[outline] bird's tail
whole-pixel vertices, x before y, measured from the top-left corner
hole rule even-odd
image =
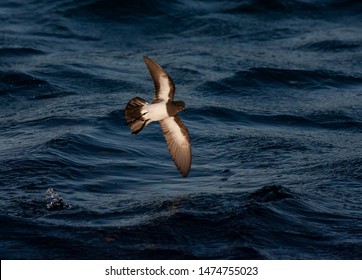
[[[130,128],[132,132],[132,134],[137,134],[147,125],[149,120],[146,116],[147,112],[146,107],[148,103],[144,99],[137,97],[136,97],[130,100],[129,100],[129,101],[125,109],[125,115],[127,123],[127,124]]]

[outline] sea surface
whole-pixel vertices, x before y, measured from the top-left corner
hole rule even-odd
[[[117,0],[1,0],[0,8],[0,259],[362,259],[362,2],[349,0],[246,0],[242,1],[190,0],[165,1]],[[129,99],[138,96],[152,102],[153,83],[142,57],[147,55],[164,67],[176,84],[176,99],[186,102],[187,112],[179,113],[190,132],[193,156],[191,173],[183,179],[173,164],[158,123],[149,124],[139,135],[132,135],[124,120],[124,109]]]

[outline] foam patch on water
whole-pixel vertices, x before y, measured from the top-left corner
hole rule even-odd
[[[47,204],[46,206],[48,210],[61,210],[63,209],[70,208],[70,205],[66,203],[60,195],[55,191],[53,187],[49,187],[47,191],[46,192],[46,198]]]

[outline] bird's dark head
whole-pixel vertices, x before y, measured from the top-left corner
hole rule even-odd
[[[173,103],[176,108],[177,112],[186,111],[185,103],[182,101],[174,101]]]

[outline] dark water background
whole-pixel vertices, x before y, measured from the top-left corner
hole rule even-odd
[[[53,0],[2,0],[0,7],[0,259],[362,259],[362,2],[343,0],[317,1],[307,0],[179,1]],[[124,124],[123,109],[130,98],[138,96],[151,101],[153,94],[152,81],[142,59],[145,54],[161,64],[176,82],[176,98],[186,102],[189,111],[181,115],[190,132],[193,150],[193,164],[189,177],[185,179],[179,175],[168,153],[159,125],[154,123],[135,137]]]

